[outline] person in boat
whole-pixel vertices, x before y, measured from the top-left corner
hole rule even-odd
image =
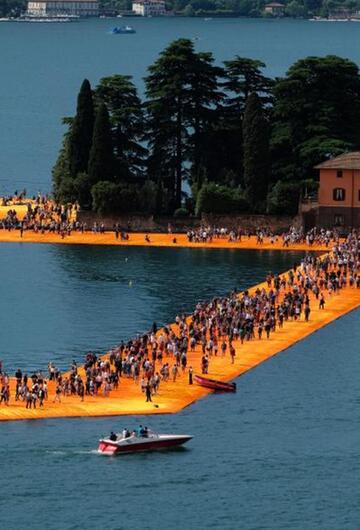
[[[146,438],[147,438],[149,434],[147,426],[145,426],[143,430],[143,437]]]
[[[111,441],[115,441],[117,440],[117,436],[112,430],[109,437],[109,438]]]
[[[145,430],[143,426],[141,425],[139,425],[138,432],[138,436],[140,437],[144,437]]]
[[[124,428],[123,433],[122,431],[123,438],[129,438],[131,435],[130,431],[126,428]]]

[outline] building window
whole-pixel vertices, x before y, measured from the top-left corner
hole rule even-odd
[[[335,214],[334,217],[334,225],[340,227],[340,226],[344,226],[344,215],[340,214]]]
[[[337,173],[337,178],[342,178],[343,176],[343,172],[342,170],[338,170]]]
[[[333,191],[333,200],[336,201],[344,201],[345,199],[345,189],[343,188],[335,188]]]

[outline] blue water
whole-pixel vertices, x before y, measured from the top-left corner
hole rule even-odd
[[[357,529],[360,513],[358,502],[360,423],[358,374],[360,370],[359,345],[360,337],[359,314],[357,310],[239,378],[237,395],[211,395],[176,415],[90,419],[73,419],[0,423],[0,486],[1,528],[17,529],[21,523],[31,530],[40,528],[53,529],[209,529]],[[198,300],[258,282],[267,272],[284,270],[300,258],[298,253],[220,251],[180,249],[150,249],[24,245],[0,245],[0,271],[2,279],[0,302],[1,327],[0,350],[6,365],[15,369],[16,363],[28,369],[46,365],[50,355],[62,367],[88,349],[101,349],[150,326],[154,319],[160,323],[172,320],[177,311],[191,309]],[[183,451],[121,457],[103,457],[94,453],[98,437],[114,428],[130,427],[142,422],[155,430],[193,434],[194,438]]]
[[[0,194],[13,193],[15,189],[27,188],[28,192],[49,191],[51,168],[56,158],[63,132],[61,117],[74,114],[77,93],[83,79],[87,77],[94,85],[103,76],[119,73],[132,75],[141,92],[147,67],[155,60],[159,52],[172,40],[179,37],[197,39],[195,43],[198,50],[212,51],[218,63],[237,54],[263,60],[268,66],[267,71],[270,76],[281,76],[295,60],[308,55],[321,55],[332,53],[351,58],[360,64],[360,23],[316,23],[307,21],[240,19],[216,19],[212,20],[169,18],[160,18],[123,20],[88,20],[70,24],[28,24],[0,23],[0,45],[1,55],[0,78]],[[133,35],[109,35],[112,26],[130,22],[138,32]]]
[[[174,416],[56,420],[37,422],[0,423],[0,529],[15,530],[24,525],[30,529],[203,529],[214,528],[256,530],[359,529],[359,376],[360,311],[355,311],[241,377],[236,395],[210,396]],[[80,361],[87,350],[101,352],[120,341],[150,328],[154,320],[159,324],[171,322],[178,311],[190,311],[199,300],[259,282],[268,271],[284,271],[300,258],[298,253],[217,251],[181,249],[152,249],[0,244],[0,358],[11,373],[19,366],[28,371],[45,367],[50,359],[64,370],[74,358]],[[29,192],[50,190],[50,171],[62,136],[61,117],[74,113],[76,92],[84,76],[96,83],[101,76],[117,73],[131,74],[142,92],[146,68],[174,37],[196,38],[196,49],[213,51],[219,62],[238,54],[265,60],[269,76],[282,75],[295,60],[306,55],[334,53],[360,61],[359,37],[360,25],[343,23],[322,24],[287,20],[245,20],[150,19],[130,21],[137,29],[136,35],[110,36],[107,31],[120,21],[92,20],[66,25],[42,25],[0,24],[1,73],[0,78],[0,195],[26,186]],[[141,421],[156,430],[190,433],[195,437],[184,451],[106,459],[93,453],[98,437],[114,428],[131,427]]]
[[[177,312],[191,312],[198,300],[208,300],[215,296],[224,294],[235,288],[245,288],[263,279],[266,272],[285,270],[301,257],[302,253],[255,252],[243,252],[223,250],[185,249],[167,249],[123,247],[10,244],[0,244],[0,275],[4,280],[0,300],[1,329],[0,344],[1,358],[9,368],[16,370],[16,364],[29,370],[43,368],[51,360],[63,369],[67,368],[73,358],[82,359],[87,351],[103,352],[112,346],[150,329],[155,320],[159,326],[174,321]]]

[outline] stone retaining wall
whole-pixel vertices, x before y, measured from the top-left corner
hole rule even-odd
[[[194,217],[180,218],[167,217],[167,216],[158,217],[151,215],[132,214],[115,216],[102,216],[93,212],[83,211],[77,213],[77,221],[87,224],[88,228],[91,228],[95,222],[99,224],[104,223],[106,229],[111,230],[115,224],[119,224],[122,230],[126,231],[145,232],[167,232],[170,223],[173,232],[185,232],[189,229],[194,229],[199,228],[202,224],[206,225],[226,227],[230,229],[235,227],[244,230],[248,230],[253,233],[257,228],[266,228],[276,233],[287,231],[290,226],[301,226],[301,218],[297,217],[293,218],[289,216],[259,215],[217,215],[203,214],[202,219]]]

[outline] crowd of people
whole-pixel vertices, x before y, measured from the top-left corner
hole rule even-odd
[[[126,229],[118,223],[114,223],[111,228],[105,226],[104,222],[95,222],[89,224],[77,220],[78,204],[58,205],[47,195],[38,194],[30,199],[26,197],[26,189],[1,199],[2,206],[8,206],[9,209],[0,221],[0,229],[11,231],[17,230],[22,238],[25,232],[30,231],[41,234],[50,233],[59,235],[63,239],[75,232],[80,233],[91,232],[95,234],[102,234],[109,230],[113,232],[116,240],[129,241],[132,229],[130,220],[127,224]],[[306,232],[301,228],[292,226],[286,231],[276,233],[268,228],[243,229],[237,226],[232,227],[201,225],[198,229],[188,229],[186,236],[189,242],[202,244],[211,243],[215,240],[225,240],[236,244],[255,236],[257,245],[269,244],[273,245],[280,243],[285,248],[295,244],[305,244],[310,248],[318,244],[328,247],[339,240],[339,233],[335,230],[327,230],[319,228],[314,228]],[[178,242],[177,238],[172,236],[172,227],[170,223],[167,230],[174,244]],[[26,213],[19,215],[17,206],[26,205]],[[151,243],[150,235],[146,234],[145,241]]]
[[[0,229],[11,231],[18,230],[22,238],[24,231],[31,230],[37,233],[43,233],[48,232],[57,233],[63,236],[68,235],[74,230],[80,231],[84,232],[87,228],[85,225],[76,221],[76,212],[78,209],[78,204],[62,206],[57,204],[46,195],[39,194],[31,199],[24,199],[25,190],[19,194],[15,192],[14,196],[2,198],[2,206],[9,206],[9,209],[0,221]],[[26,211],[20,218],[17,207],[19,206],[26,206]]]
[[[304,243],[310,247],[318,244],[329,247],[331,243],[338,243],[340,236],[337,230],[329,230],[322,228],[313,228],[306,232],[302,228],[298,228],[291,226],[288,231],[277,234],[266,228],[257,228],[252,231],[235,228],[230,229],[225,227],[202,226],[198,229],[189,230],[186,235],[189,242],[198,243],[212,243],[214,240],[225,239],[230,242],[237,242],[241,243],[244,239],[248,239],[252,236],[256,236],[256,244],[260,246],[265,243],[274,244],[280,242],[285,249],[291,245]]]
[[[354,231],[344,241],[333,244],[332,252],[321,258],[308,254],[299,264],[284,274],[267,274],[264,287],[259,287],[253,292],[245,291],[241,293],[235,291],[224,297],[218,297],[208,302],[199,302],[191,315],[177,314],[174,325],[158,330],[155,322],[150,331],[112,349],[105,358],[91,353],[87,353],[83,369],[79,370],[77,363],[73,361],[68,372],[64,374],[49,362],[47,378],[40,371],[29,376],[18,369],[15,374],[16,384],[15,401],[22,400],[27,408],[43,407],[49,396],[49,381],[54,383],[53,402],[60,402],[68,396],[78,396],[82,402],[86,397],[106,396],[118,388],[122,378],[130,378],[143,394],[146,400],[151,402],[158,392],[160,386],[168,381],[176,382],[179,377],[187,377],[188,383],[192,385],[193,367],[189,362],[189,356],[195,362],[193,355],[196,349],[200,349],[200,359],[197,367],[204,375],[210,371],[213,357],[223,357],[234,364],[236,355],[241,355],[241,345],[250,341],[256,341],[254,347],[261,348],[261,340],[270,339],[277,328],[281,328],[289,321],[310,321],[312,307],[317,303],[319,310],[324,309],[328,299],[339,293],[345,287],[360,289],[360,236]],[[0,363],[0,378],[1,383],[0,404],[10,405],[10,379]],[[320,237],[334,237],[325,233]],[[314,238],[319,236],[314,232]]]

